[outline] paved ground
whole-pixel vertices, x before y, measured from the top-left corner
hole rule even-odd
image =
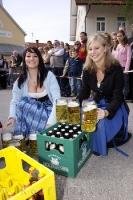
[[[113,149],[110,149],[108,157],[100,157],[92,156],[85,164],[78,174],[76,178],[69,178],[57,175],[56,174],[57,196],[57,200],[133,200],[133,138],[128,143],[120,147],[129,154],[129,157],[125,157]],[[9,103],[11,96],[11,91],[7,90],[0,90],[0,118],[3,122],[7,119],[9,107]],[[133,104],[129,104],[130,109],[129,122],[129,132],[133,133]]]

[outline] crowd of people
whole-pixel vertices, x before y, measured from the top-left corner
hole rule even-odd
[[[80,41],[75,41],[73,45],[56,40],[52,43],[50,40],[42,47],[27,47],[23,54],[23,60],[14,52],[12,56],[11,65],[11,70],[14,63],[16,68],[18,65],[22,65],[22,70],[18,79],[14,82],[12,92],[12,97],[10,105],[10,110],[9,117],[7,121],[7,126],[12,125],[14,126],[14,132],[17,138],[20,135],[26,138],[50,126],[56,122],[56,117],[55,108],[56,100],[62,96],[66,96],[76,97],[79,101],[81,106],[82,101],[91,97],[96,103],[98,107],[97,112],[97,129],[93,133],[92,146],[92,150],[95,155],[107,155],[108,151],[108,146],[111,141],[118,136],[122,139],[118,143],[124,143],[129,139],[128,130],[128,121],[129,109],[125,100],[130,96],[133,100],[133,75],[128,72],[133,69],[133,42],[129,43],[126,35],[123,30],[120,30],[116,33],[100,33],[88,38],[85,32],[80,32]]]

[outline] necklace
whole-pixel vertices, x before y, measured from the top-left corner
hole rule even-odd
[[[104,77],[104,73],[101,71],[97,71],[96,75],[97,79],[97,87],[99,88],[101,84],[102,80],[103,82]]]
[[[104,73],[102,71],[98,71],[96,75],[97,77],[97,81],[100,82],[104,79]]]

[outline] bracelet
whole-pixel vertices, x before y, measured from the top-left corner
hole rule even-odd
[[[15,118],[13,117],[9,117],[8,120],[12,119],[15,120]]]
[[[105,111],[104,109],[105,117],[108,117],[109,113],[106,109]]]

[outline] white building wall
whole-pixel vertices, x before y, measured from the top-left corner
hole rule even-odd
[[[110,33],[112,32],[116,32],[117,30],[117,17],[124,17],[124,14],[122,14],[122,7],[118,5],[92,5],[87,15],[86,22],[86,31],[89,37],[89,35],[91,35],[95,34],[97,31],[97,17],[105,17],[105,31]],[[88,8],[88,6],[78,6],[77,17],[76,35],[76,40],[79,40],[79,35],[81,31],[85,31],[85,18]],[[126,28],[127,36],[131,37],[131,22],[130,24],[127,20],[126,23]]]
[[[77,17],[77,23],[76,36],[76,40],[79,40],[80,39],[79,35],[80,37],[80,32],[84,31],[83,32],[85,31],[85,24],[86,10],[86,6],[78,6]]]
[[[74,41],[76,39],[76,35],[77,21],[77,7],[75,1],[76,0],[71,0],[71,5],[70,10],[71,8],[70,13],[70,41]]]
[[[120,14],[120,6],[118,6],[112,5],[114,6],[107,5],[109,6],[103,5],[105,6],[101,5],[96,6],[92,5],[90,10],[87,16],[86,29],[87,34],[88,32],[88,36],[96,33],[97,32],[96,28],[97,28],[96,24],[97,20],[97,17],[105,17],[105,31],[110,33],[115,31],[116,33],[117,29],[117,17],[124,17],[124,15]],[[127,34],[130,35],[130,28],[128,23],[127,21],[126,31],[127,29]]]

